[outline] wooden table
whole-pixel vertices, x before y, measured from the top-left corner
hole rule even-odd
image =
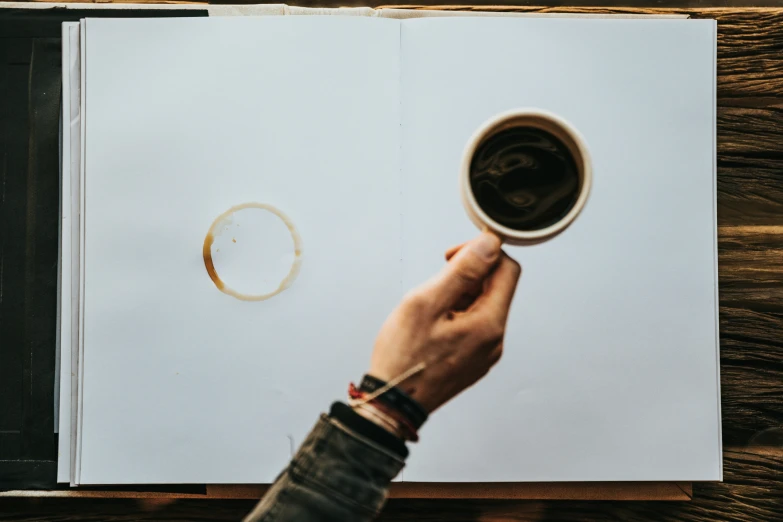
[[[702,521],[783,520],[783,8],[705,8],[702,0],[648,0],[650,5],[697,6],[680,8],[484,7],[480,9],[534,12],[619,13],[687,13],[693,17],[718,19],[718,193],[721,371],[725,482],[694,485],[692,502],[522,501],[512,500],[475,501],[463,500],[390,500],[381,521],[630,520],[669,520]],[[237,520],[252,507],[254,501],[192,500],[0,499],[0,519],[27,520],[167,520]],[[301,2],[303,6],[363,5],[350,2]],[[717,5],[744,4],[743,0],[717,0]],[[759,0],[758,5],[783,5],[781,0]],[[464,7],[442,6],[438,9],[470,9]],[[590,0],[577,0],[571,3],[582,5]],[[617,4],[618,0],[606,0],[603,4]]]

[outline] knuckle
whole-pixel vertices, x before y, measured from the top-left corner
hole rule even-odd
[[[411,313],[422,313],[432,308],[433,303],[431,298],[427,293],[419,291],[414,291],[407,295],[404,301],[405,302],[405,306]]]
[[[471,317],[469,324],[462,325],[465,331],[464,333],[476,342],[488,349],[493,349],[502,342],[505,334],[505,324],[500,318],[493,315],[482,314]]]
[[[484,278],[484,272],[481,268],[471,264],[468,264],[461,267],[456,273],[457,276],[465,286],[474,286],[480,284]]]
[[[462,341],[471,336],[472,330],[469,325],[462,323],[450,324],[448,330],[445,334],[446,340],[452,343],[457,343]]]
[[[496,318],[493,318],[486,321],[485,320],[483,332],[486,339],[490,342],[501,342],[504,336],[505,332],[505,324],[501,321]]]

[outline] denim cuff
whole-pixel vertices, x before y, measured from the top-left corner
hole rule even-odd
[[[386,492],[391,481],[404,467],[404,459],[387,448],[353,431],[335,419],[322,415],[313,430],[304,442],[289,466],[288,472],[291,479],[315,490],[319,490],[349,506],[374,513],[379,512],[385,501]]]

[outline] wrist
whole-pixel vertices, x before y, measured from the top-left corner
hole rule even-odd
[[[402,440],[406,440],[402,429],[399,422],[387,415],[371,404],[366,403],[352,405],[352,408],[355,413],[372,422],[392,435]]]
[[[349,388],[350,404],[354,412],[398,438],[404,441],[418,442],[418,430],[427,418],[428,414],[424,408],[400,389],[394,386],[394,380],[386,382],[370,375],[365,375],[358,390],[351,382]]]

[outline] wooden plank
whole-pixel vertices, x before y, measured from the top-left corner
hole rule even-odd
[[[619,482],[537,483],[430,483],[396,482],[390,486],[389,498],[402,499],[466,499],[479,500],[494,499],[517,500],[644,500],[667,501],[690,501],[692,496],[692,485],[687,482]],[[259,499],[269,487],[264,485],[209,485],[207,489],[207,496],[211,498],[246,499]]]
[[[717,120],[719,132],[717,145],[720,156],[732,156],[769,157],[770,161],[778,160],[770,152],[783,150],[783,145],[780,140],[783,135],[783,98],[774,98],[761,107],[741,107],[730,105],[731,99],[719,101],[717,109]]]
[[[718,152],[718,225],[755,226],[781,226],[783,217],[783,161],[783,157],[771,153],[751,154],[740,152],[732,154]],[[738,132],[731,129],[725,130],[721,127],[719,133]],[[719,141],[724,138],[719,136]]]
[[[456,522],[554,520],[582,521],[601,520],[710,522],[722,520],[738,522],[779,520],[781,511],[780,471],[783,467],[783,452],[779,449],[757,446],[748,448],[727,448],[725,454],[725,482],[694,485],[692,502],[546,501],[520,500],[390,499],[379,521],[385,522],[415,522],[443,521]],[[226,500],[214,499],[208,502],[192,499],[177,500],[165,498],[135,500],[125,499],[107,500],[103,499],[21,498],[0,498],[0,512],[5,518],[22,522],[32,521],[51,522],[70,519],[112,521],[161,521],[165,520],[212,521],[237,521],[253,507],[255,500]]]
[[[760,432],[780,425],[783,418],[783,269],[783,226],[720,227],[719,243],[721,362],[722,405],[724,444],[741,444],[749,441]]]
[[[643,482],[637,483],[621,482],[545,483],[397,483],[391,485],[389,497],[400,499],[468,499],[479,500],[496,499],[519,500],[623,500],[690,501],[692,497],[692,484],[687,482]],[[21,490],[0,492],[0,498],[85,498],[108,499],[205,499],[222,500],[260,499],[270,486],[255,484],[234,485],[207,485],[204,493],[145,491],[140,488],[136,491],[75,489],[63,490]]]
[[[443,499],[460,500],[464,499],[479,500],[495,499],[516,500],[627,500],[670,501],[690,501],[692,497],[692,485],[686,482],[585,482],[577,483],[394,483],[390,490],[389,499]]]
[[[780,311],[783,306],[783,243],[783,225],[771,226],[719,226],[719,260],[720,294],[721,304],[727,307],[760,312],[771,312]],[[759,329],[766,330],[766,326]]]

